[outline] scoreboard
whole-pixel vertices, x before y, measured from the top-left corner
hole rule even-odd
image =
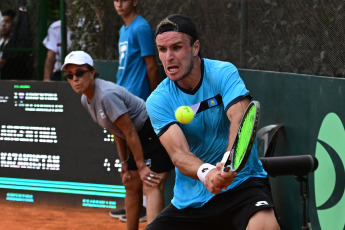
[[[81,95],[76,94],[67,82],[10,81],[1,80],[0,85],[0,201],[12,201],[70,205],[80,207],[116,208],[124,205],[125,190],[120,178],[121,166],[113,136],[104,129],[95,124],[80,102]]]

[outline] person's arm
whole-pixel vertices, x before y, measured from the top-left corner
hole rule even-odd
[[[178,168],[181,173],[194,179],[199,180],[197,173],[200,167],[200,166],[204,165],[204,162],[193,154],[190,150],[189,146],[185,137],[181,129],[177,124],[172,124],[169,128],[165,133],[160,136],[160,141],[167,151],[174,165]],[[237,173],[232,172],[228,172],[227,177],[223,176],[220,176],[216,169],[211,169],[206,176],[204,183],[206,188],[211,192],[215,194],[219,193],[222,189],[224,184],[226,183],[225,180],[229,180],[230,176],[232,181],[236,174]]]
[[[240,101],[230,107],[227,112],[227,116],[231,123],[230,125],[229,132],[229,138],[228,142],[227,151],[229,151],[232,147],[234,143],[237,133],[239,125],[244,114],[250,102],[249,98],[247,96]]]
[[[245,97],[240,101],[230,107],[227,112],[227,116],[231,123],[229,128],[229,132],[228,143],[226,150],[227,151],[231,150],[231,149],[233,145],[237,134],[238,128],[244,113],[250,102],[249,98]],[[224,165],[223,163],[217,163],[216,168],[217,166],[217,171],[224,179],[223,181],[219,180],[215,182],[218,186],[223,188],[226,189],[228,185],[230,185],[234,179],[234,176],[237,174],[231,170],[229,172],[225,172],[219,173],[221,172]],[[211,176],[208,178],[211,178],[212,174],[210,171]]]
[[[155,56],[151,55],[152,56],[145,56],[144,58],[147,68],[147,73],[149,81],[151,92],[157,87],[158,83],[159,76],[158,71],[158,66],[156,61]]]
[[[51,81],[51,77],[54,67],[54,66],[56,59],[56,53],[53,51],[48,49],[47,52],[44,68],[44,76],[43,81]]]
[[[114,135],[114,137],[116,144],[117,150],[120,160],[121,164],[123,164],[127,162],[128,160],[129,155],[127,153],[126,143],[124,139],[121,138],[116,135]]]
[[[121,174],[122,182],[125,184],[127,180],[130,180],[131,178],[131,174],[128,170],[128,165],[129,153],[127,150],[126,141],[116,135],[114,135],[114,137],[116,144],[118,154],[120,159],[121,165]]]
[[[159,179],[160,179],[157,174],[149,169],[146,165],[144,160],[143,151],[139,137],[134,125],[132,122],[130,117],[128,113],[125,113],[116,119],[114,123],[123,133],[125,136],[126,140],[135,160],[140,176],[141,180],[145,183],[151,186],[155,183],[159,183]],[[148,177],[153,178],[150,180],[148,180]]]
[[[198,168],[204,163],[191,152],[188,144],[183,132],[177,124],[174,124],[169,127],[167,131],[159,137],[160,141],[167,151],[174,165],[178,168],[181,173],[194,179],[199,180],[197,174]]]

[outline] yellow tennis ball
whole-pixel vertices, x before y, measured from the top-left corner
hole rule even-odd
[[[194,112],[192,108],[188,106],[179,106],[175,112],[175,117],[177,120],[178,121],[183,124],[187,124],[191,122],[193,120],[194,116]]]

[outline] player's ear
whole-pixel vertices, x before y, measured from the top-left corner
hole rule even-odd
[[[200,44],[199,40],[196,40],[193,45],[193,56],[197,56],[199,53],[200,48]]]

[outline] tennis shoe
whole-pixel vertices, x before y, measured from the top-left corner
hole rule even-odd
[[[146,210],[146,209],[143,205],[141,214],[139,218],[139,222],[145,222],[147,221]],[[127,220],[126,215],[121,216],[119,219],[121,222],[127,222]]]
[[[109,212],[109,214],[111,217],[119,219],[120,218],[126,215],[126,213],[125,209],[121,209],[117,210],[114,210]]]

